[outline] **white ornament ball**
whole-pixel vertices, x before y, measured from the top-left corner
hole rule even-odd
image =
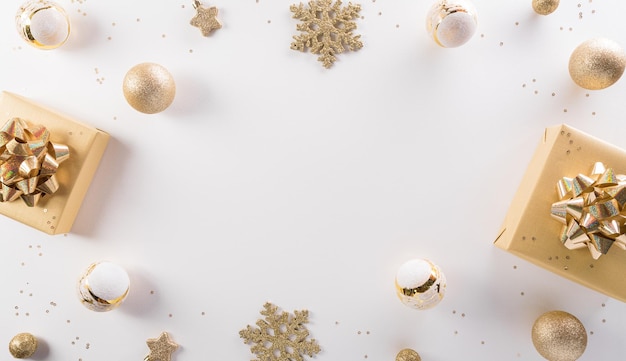
[[[430,261],[423,259],[415,259],[402,264],[397,271],[395,282],[396,292],[402,303],[412,308],[423,310],[431,308],[437,305],[444,297],[447,285],[445,276],[439,267]]]
[[[53,2],[40,0],[34,0],[26,3],[20,8],[16,17],[16,25],[21,36],[30,44],[38,48],[47,50],[56,48],[64,44],[68,38],[70,33],[70,24],[69,19],[63,8],[59,5]]]
[[[108,262],[100,262],[90,265],[79,280],[78,289],[80,299],[83,305],[92,310],[100,312],[109,311],[120,305],[126,297],[129,291],[130,281],[128,274],[122,267],[114,263]]]
[[[458,47],[464,44],[470,40],[476,32],[478,23],[476,11],[474,6],[470,1],[464,0],[454,0],[450,1],[439,1],[433,5],[427,15],[426,24],[427,31],[437,44],[443,47],[449,48]]]

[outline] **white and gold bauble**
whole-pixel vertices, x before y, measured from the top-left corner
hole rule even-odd
[[[79,280],[78,287],[79,298],[82,304],[91,310],[100,312],[109,311],[119,306],[127,296],[129,291],[130,281],[128,274],[122,267],[114,263],[108,262],[98,262],[90,265]]]
[[[396,275],[395,284],[397,294],[402,303],[414,309],[423,310],[431,308],[437,305],[444,297],[447,285],[445,276],[439,267],[430,261],[423,259],[415,259],[402,264],[399,268]]]
[[[20,7],[16,16],[16,23],[17,29],[21,37],[29,44],[37,48],[46,50],[58,48],[65,43],[69,36],[70,32],[70,21],[64,9],[57,3],[45,0],[32,0],[27,2]]]
[[[439,45],[446,48],[452,48],[461,46],[470,40],[477,30],[477,14],[474,5],[468,0],[440,0],[433,5],[428,13],[426,20],[426,28],[428,33],[434,40]]]

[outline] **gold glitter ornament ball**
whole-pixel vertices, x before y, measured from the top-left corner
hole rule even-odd
[[[583,88],[591,90],[597,90],[606,88],[618,81],[623,74],[626,66],[626,55],[620,45],[611,40],[603,38],[596,38],[585,41],[581,44],[572,52],[569,62],[569,72],[571,77],[576,84]]]
[[[176,89],[174,79],[167,69],[158,64],[152,63],[143,63],[135,66],[128,71],[123,82],[123,89],[124,95],[127,101],[132,107],[140,112],[148,114],[153,114],[161,112],[168,108],[174,100]]]
[[[532,3],[533,10],[538,14],[543,15],[548,15],[552,13],[558,8],[560,1],[558,0],[533,0]]]
[[[583,325],[575,316],[563,311],[551,311],[540,316],[535,322],[532,329],[532,340],[535,347],[540,354],[549,361],[576,361],[584,352],[587,345],[587,334]]]
[[[33,355],[37,351],[38,341],[32,334],[28,333],[20,333],[12,338],[9,344],[9,351],[14,358],[22,359],[27,358]]]
[[[421,361],[421,358],[419,354],[415,351],[407,348],[402,350],[398,353],[396,357],[396,361]]]

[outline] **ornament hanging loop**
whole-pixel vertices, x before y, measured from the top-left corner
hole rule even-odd
[[[199,0],[194,0],[193,4],[193,8],[196,9],[201,6],[201,4]]]

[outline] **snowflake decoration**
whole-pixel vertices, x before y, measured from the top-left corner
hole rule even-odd
[[[264,309],[260,312],[266,319],[259,319],[256,323],[257,327],[248,326],[239,332],[240,336],[246,344],[252,344],[251,351],[258,358],[252,361],[304,361],[303,355],[305,354],[311,357],[320,352],[320,347],[315,339],[307,340],[309,333],[304,325],[308,322],[308,310],[296,311],[292,315],[284,311],[279,312],[278,307],[268,302],[263,305]]]
[[[342,53],[347,49],[355,51],[363,47],[363,43],[359,40],[361,35],[352,35],[357,26],[353,19],[358,18],[361,6],[350,3],[346,7],[342,7],[341,0],[336,0],[333,5],[333,0],[311,0],[306,8],[302,3],[298,5],[291,5],[290,9],[294,18],[302,21],[295,28],[302,33],[293,37],[295,41],[291,43],[291,49],[303,51],[307,48],[314,54],[319,54],[318,60],[322,62],[325,68],[330,68],[336,60],[336,54]]]

